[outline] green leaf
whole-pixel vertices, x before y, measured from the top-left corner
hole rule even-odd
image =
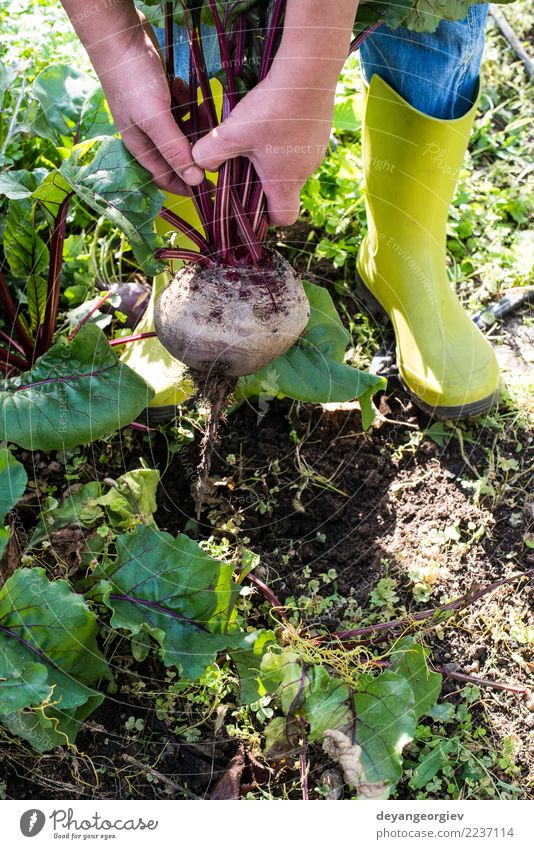
[[[462,20],[466,16],[470,6],[485,2],[485,0],[398,0],[394,3],[385,3],[385,13],[381,16],[389,27],[394,29],[400,26],[416,32],[435,32],[442,19],[453,21]]]
[[[82,724],[100,705],[103,700],[103,696],[91,689],[80,687],[80,691],[85,693],[85,701],[77,707],[69,711],[61,711],[59,720],[53,711],[45,707],[37,706],[30,711],[13,712],[0,717],[0,721],[8,730],[12,734],[27,740],[38,751],[45,752],[60,746],[70,745],[74,742]]]
[[[131,643],[132,655],[135,660],[139,663],[143,662],[149,655],[152,647],[152,642],[149,635],[142,631],[132,638]]]
[[[266,654],[262,661],[261,668],[263,683],[268,692],[277,692],[284,715],[294,715],[301,709],[309,692],[309,679],[306,668],[302,664],[300,657],[296,652],[286,651],[277,652],[271,651]]]
[[[61,504],[54,498],[49,495],[44,506],[41,510],[39,520],[29,543],[30,548],[39,544],[42,540],[47,538],[49,533],[71,525],[81,527],[91,527],[97,520],[103,516],[103,511],[96,503],[96,499],[102,494],[103,486],[99,481],[92,481],[76,489],[69,490],[65,495]]]
[[[72,196],[73,192],[70,186],[59,171],[56,170],[49,173],[33,193],[32,198],[40,204],[41,206],[49,215],[51,222],[57,217],[62,203]]]
[[[153,514],[157,509],[156,493],[160,478],[159,470],[140,468],[126,473],[117,479],[115,486],[109,488],[108,492],[96,498],[94,504],[105,507],[110,524],[115,528],[127,529],[140,521],[148,521],[153,522]]]
[[[276,760],[296,755],[300,752],[299,741],[299,727],[295,720],[289,720],[285,717],[276,717],[265,726],[264,737],[265,741],[264,750],[264,754],[267,759]]]
[[[434,32],[441,20],[461,20],[466,16],[469,6],[485,2],[485,0],[394,0],[384,0],[380,3],[375,0],[361,0],[357,12],[354,32],[359,33],[368,25],[376,24],[381,19],[392,29],[403,27],[419,32]],[[500,4],[509,4],[515,0],[496,0]]]
[[[308,739],[313,742],[322,740],[327,729],[339,729],[350,723],[352,716],[348,700],[349,696],[348,686],[341,679],[332,677],[323,666],[316,665],[309,671],[310,681],[310,692],[306,704],[306,710],[309,718],[310,728]]]
[[[306,329],[306,333],[320,329],[324,335],[323,345],[325,352],[337,360],[343,361],[346,349],[351,341],[350,335],[344,326],[337,311],[332,298],[327,289],[307,281],[302,281],[310,304],[310,317]]]
[[[17,569],[0,590],[0,721],[12,732],[29,740],[40,752],[67,742],[72,743],[83,720],[104,698],[88,686],[100,677],[109,675],[108,666],[97,645],[98,621],[82,597],[72,592],[66,580],[49,581],[43,568]],[[32,713],[20,713],[23,709]]]
[[[43,138],[49,139],[59,146],[64,146],[66,141],[77,139],[85,141],[97,136],[114,135],[116,131],[100,85],[92,78],[69,65],[58,63],[47,67],[35,78],[31,93],[38,103],[33,123],[35,132]]]
[[[410,787],[415,790],[425,787],[428,782],[432,780],[439,771],[448,761],[450,756],[457,748],[457,742],[454,740],[442,740],[421,760],[415,769],[409,783]]]
[[[310,742],[317,742],[324,738],[325,750],[343,766],[346,781],[353,784],[361,797],[386,798],[402,775],[402,751],[405,745],[413,739],[417,722],[413,695],[417,689],[401,674],[390,669],[377,676],[361,673],[352,696],[344,679],[331,675],[323,666],[304,664],[297,653],[288,651],[268,651],[261,664],[263,684],[267,691],[276,693],[285,716],[286,729],[279,723],[270,730],[270,747],[275,750],[295,744],[295,735],[287,732],[287,724],[298,718],[305,720],[309,727],[307,737]],[[424,707],[422,697],[418,708]]]
[[[46,307],[49,254],[48,247],[38,234],[35,222],[32,202],[28,197],[17,200],[11,200],[9,204],[4,235],[4,252],[11,271],[15,277],[26,281],[26,292],[30,317],[30,328],[33,333],[43,321]]]
[[[14,200],[18,200],[31,197],[34,192],[47,174],[47,170],[43,168],[38,168],[31,172],[26,170],[12,171],[4,171],[0,176],[0,194]]]
[[[28,693],[30,692],[37,702],[45,701],[48,697],[50,692],[50,687],[48,683],[48,672],[44,664],[28,662],[21,665],[20,669],[11,678],[0,678],[0,711],[3,715],[26,708],[28,704]]]
[[[154,231],[153,223],[164,201],[164,195],[153,183],[149,174],[128,152],[119,138],[100,138],[74,147],[71,154],[60,166],[59,173],[68,186],[96,213],[103,216],[119,229],[127,238],[142,269],[148,275],[155,275],[165,267],[163,263],[154,259],[154,252],[163,243]]]
[[[265,654],[261,666],[262,682],[267,691],[276,691],[283,711],[288,718],[299,717],[305,718],[309,724],[308,741],[313,742],[321,740],[326,730],[344,727],[352,718],[348,699],[349,693],[347,685],[339,678],[331,676],[325,668],[319,665],[304,664],[298,653],[287,651],[271,651]]]
[[[342,132],[354,132],[360,128],[362,124],[360,98],[354,94],[350,96],[342,98],[336,98],[334,110],[333,129]]]
[[[102,579],[90,594],[101,599],[112,612],[111,625],[124,630],[135,637],[142,632],[150,634],[160,646],[162,658],[166,666],[179,666],[186,677],[196,680],[220,652],[227,651],[244,677],[242,688],[244,699],[253,701],[258,698],[257,678],[260,658],[264,648],[274,637],[268,632],[242,633],[234,623],[234,608],[239,587],[232,579],[233,566],[212,558],[196,543],[182,533],[176,538],[149,525],[138,525],[132,533],[117,537],[115,559],[104,563],[94,571],[94,577]]]
[[[118,478],[114,486],[105,487],[101,482],[94,481],[67,492],[61,504],[54,498],[49,496],[40,514],[40,518],[30,541],[30,547],[36,546],[52,532],[68,526],[90,528],[105,516],[112,527],[124,529],[128,529],[141,521],[153,522],[152,515],[157,510],[156,492],[160,476],[159,471],[141,468],[126,473]]]
[[[51,172],[32,196],[53,216],[57,215],[61,203],[75,193],[94,211],[108,220],[126,236],[141,267],[149,275],[155,275],[165,267],[163,263],[154,259],[154,252],[163,243],[154,231],[153,223],[164,201],[164,195],[151,180],[150,175],[128,152],[119,138],[98,138],[86,143],[75,145],[69,157],[63,161],[59,169]]]
[[[238,397],[255,397],[269,395],[273,397],[290,397],[304,402],[329,403],[361,399],[362,413],[368,426],[373,417],[370,399],[375,392],[385,387],[385,380],[375,375],[360,371],[342,362],[345,350],[351,339],[340,321],[329,293],[323,288],[305,281],[305,288],[310,302],[311,312],[309,323],[303,336],[287,353],[253,375],[240,379]]]
[[[7,448],[0,448],[0,559],[2,555],[9,539],[10,532],[9,527],[4,527],[2,523],[9,512],[17,503],[22,496],[27,484],[27,474],[22,464],[15,459]]]
[[[428,666],[428,659],[429,651],[408,637],[397,641],[392,650],[391,668],[405,679],[412,689],[414,698],[414,708],[416,720],[428,712],[432,706],[436,703],[441,691],[442,676],[438,673],[431,671]]]
[[[324,738],[326,748],[334,759],[339,755],[339,762],[343,765],[346,780],[353,783],[360,795],[386,798],[402,775],[402,751],[405,745],[413,739],[417,722],[414,704],[414,687],[400,674],[389,669],[377,676],[361,673],[351,697],[346,683],[319,665],[305,665],[295,652],[283,651],[279,653],[271,651],[265,655],[261,667],[263,682],[266,689],[277,694],[287,721],[300,717],[309,724],[308,739],[313,743]],[[272,731],[273,745],[282,745],[283,741],[277,735],[281,726]],[[290,734],[288,742],[295,742]]]
[[[103,91],[99,84],[90,94],[85,101],[80,121],[78,132],[78,139],[83,141],[104,136],[114,136],[117,132],[112,116]]]
[[[265,690],[261,668],[262,659],[266,651],[276,643],[276,637],[272,631],[264,630],[255,630],[257,631],[228,634],[225,639],[224,649],[230,654],[238,674],[240,682],[240,704],[249,704],[256,701],[265,694]]]
[[[451,436],[451,431],[445,423],[437,422],[424,431],[424,435],[433,441],[440,448],[444,447],[445,440]]]
[[[27,475],[23,465],[13,457],[8,448],[0,448],[0,521],[3,521],[8,512],[15,506],[23,494],[27,483]]]
[[[152,396],[152,390],[126,366],[119,362],[103,333],[94,325],[85,325],[71,343],[60,340],[38,359],[31,370],[8,380],[0,381],[0,439],[13,442],[26,449],[47,451],[66,448],[93,441],[131,422],[144,408]]]
[[[361,782],[365,784],[379,784],[386,781],[393,787],[402,776],[402,750],[414,737],[416,725],[413,691],[408,681],[394,671],[388,670],[375,678],[367,675],[361,676],[354,698],[354,707],[356,719],[354,734],[354,742],[362,747],[361,762]]]
[[[427,713],[435,722],[442,723],[446,723],[451,722],[455,714],[455,706],[449,702],[443,702],[431,706]]]

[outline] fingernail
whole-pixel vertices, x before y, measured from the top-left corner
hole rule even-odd
[[[185,182],[191,185],[195,185],[202,181],[204,177],[203,171],[197,166],[191,165],[186,168],[182,173],[182,176]]]

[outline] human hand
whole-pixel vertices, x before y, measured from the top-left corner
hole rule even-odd
[[[300,191],[307,179],[317,168],[325,155],[333,117],[335,82],[322,88],[309,79],[296,84],[292,72],[291,63],[284,63],[281,67],[275,62],[267,76],[241,100],[221,125],[200,139],[193,147],[193,158],[205,170],[215,171],[227,160],[243,154],[251,160],[261,181],[267,199],[269,219],[273,225],[290,225],[298,218],[300,204]]]
[[[101,16],[97,15],[93,26],[90,15],[76,17],[77,8],[64,0],[64,4],[82,40],[100,80],[117,128],[128,150],[150,173],[156,185],[172,193],[185,195],[189,194],[189,186],[198,185],[204,177],[203,172],[194,162],[189,141],[176,124],[171,111],[171,95],[154,33],[132,3],[125,0],[112,9],[94,4]],[[173,83],[173,92],[178,101],[186,97],[187,88],[177,80]]]

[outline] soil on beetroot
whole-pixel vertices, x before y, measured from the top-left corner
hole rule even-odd
[[[365,607],[378,580],[385,575],[396,579],[399,601],[410,613],[532,567],[534,558],[523,538],[533,530],[533,507],[526,474],[532,455],[532,436],[524,429],[494,430],[473,425],[462,449],[457,438],[449,432],[440,447],[428,438],[414,438],[432,423],[417,410],[393,378],[380,402],[382,418],[368,434],[363,434],[358,406],[349,404],[335,410],[281,401],[246,404],[228,417],[215,452],[198,536],[238,534],[261,557],[260,574],[281,600],[306,594],[303,570],[314,579],[334,568],[338,595]],[[0,743],[2,771],[7,798],[208,798],[240,747],[212,718],[203,723],[201,741],[192,743],[173,731],[171,722],[157,718],[152,694],[166,691],[165,670],[153,659],[134,664],[127,641],[119,642],[114,660],[117,688],[85,724],[74,749],[40,755],[19,744]],[[426,640],[438,665],[484,678],[533,686],[528,663],[519,663],[513,652],[522,648],[507,637],[511,626],[532,609],[532,583],[523,582],[500,589],[464,612],[456,623],[439,634],[429,630]],[[521,769],[514,782],[526,788],[533,779],[534,754],[530,736],[533,716],[522,696],[486,689],[476,710],[488,730],[488,743],[498,747],[508,735],[518,735],[522,744],[514,760]],[[198,445],[189,445],[174,455],[161,482],[156,520],[161,529],[174,533],[191,528]],[[142,454],[150,465],[165,469],[167,461],[166,439],[159,433],[150,445],[137,433],[128,452],[119,452],[117,474],[136,467]],[[482,498],[478,506],[467,487],[488,472],[488,458],[497,455],[517,462],[512,478],[490,477],[496,497]],[[440,567],[431,602],[415,604],[409,569],[431,557]],[[54,458],[22,453],[30,474],[64,488],[63,469]],[[51,570],[58,558],[75,573],[81,547],[79,536],[62,536],[52,542],[48,556]],[[333,631],[344,618],[344,604],[307,623]],[[282,777],[249,767],[247,781],[251,787],[256,779],[275,794]],[[310,752],[311,788],[327,765],[319,746]],[[88,449],[95,477],[110,475],[109,459],[101,473],[101,446]],[[455,526],[461,538],[446,545],[433,541],[435,534]],[[262,598],[255,595],[251,621],[268,625]],[[443,693],[455,703],[462,685],[446,678]],[[125,733],[125,723],[131,717],[143,719],[143,731]],[[285,791],[299,799],[298,773],[287,779]],[[31,500],[18,514],[23,525],[35,511]],[[187,720],[188,702],[176,700],[177,718]],[[413,798],[413,792],[401,784],[399,798]]]

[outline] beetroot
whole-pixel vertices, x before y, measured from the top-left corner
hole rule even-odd
[[[301,281],[292,268],[278,253],[272,252],[259,267],[244,266],[230,267],[219,262],[210,267],[191,264],[181,269],[156,303],[155,328],[160,341],[172,355],[195,371],[216,373],[236,377],[253,373],[285,353],[296,341],[305,328],[309,318],[309,305]]]

